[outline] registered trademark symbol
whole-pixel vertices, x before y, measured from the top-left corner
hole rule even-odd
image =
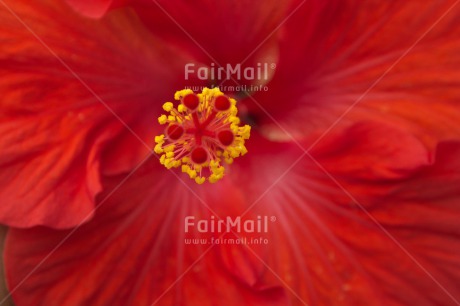
[[[275,216],[271,216],[270,219],[271,222],[275,222],[276,221],[276,217]]]
[[[274,70],[276,68],[276,64],[274,63],[273,62],[270,66],[270,68]],[[275,219],[276,221],[276,218]]]

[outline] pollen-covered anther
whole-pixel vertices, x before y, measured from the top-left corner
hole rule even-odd
[[[250,137],[250,125],[239,126],[240,121],[237,115],[236,101],[226,96],[216,88],[212,89],[204,88],[201,94],[196,94],[191,90],[187,89],[176,92],[174,98],[180,102],[176,110],[172,102],[166,102],[162,109],[168,113],[159,116],[158,123],[167,125],[164,135],[155,137],[156,145],[154,151],[160,155],[160,162],[168,169],[178,167],[198,184],[202,184],[207,180],[213,184],[224,177],[225,168],[221,163],[232,164],[234,159],[247,153],[244,143]]]

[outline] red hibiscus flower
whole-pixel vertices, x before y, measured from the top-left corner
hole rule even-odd
[[[15,305],[436,305],[460,305],[460,255],[460,107],[460,1],[315,1],[194,1],[67,1],[46,0],[36,4],[1,0],[0,7],[1,137],[0,220],[9,227],[4,252],[7,285]],[[251,137],[245,144],[249,153],[225,166],[225,174],[214,184],[197,184],[178,169],[165,169],[154,150],[154,138],[165,131],[157,121],[165,102],[173,101],[174,93],[188,86],[261,85],[269,90],[223,90],[227,96],[236,99],[242,124],[251,125]],[[197,74],[184,78],[186,64],[208,68],[239,64],[244,68],[256,66],[259,62],[277,65],[262,82],[248,78],[227,80],[224,84]],[[225,221],[244,223],[227,231]],[[201,120],[196,126],[201,133],[208,131]],[[209,145],[218,158],[226,153]]]

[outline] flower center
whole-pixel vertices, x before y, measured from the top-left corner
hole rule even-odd
[[[201,94],[196,94],[191,90],[186,89],[176,92],[175,97],[180,103],[176,109],[172,102],[166,102],[162,108],[168,113],[161,115],[158,119],[159,123],[167,126],[164,134],[155,137],[156,146],[154,150],[157,154],[161,154],[160,161],[167,169],[181,167],[182,171],[188,174],[196,183],[203,184],[207,177],[209,182],[214,183],[223,178],[225,169],[222,163],[231,164],[234,158],[241,156],[247,153],[244,143],[250,136],[250,125],[239,126],[240,121],[237,114],[236,100],[226,96],[217,88],[204,88]]]

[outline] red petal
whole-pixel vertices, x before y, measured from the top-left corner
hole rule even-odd
[[[111,180],[106,193],[100,197],[100,206],[94,219],[75,231],[56,231],[40,228],[25,230],[11,229],[6,252],[9,285],[17,305],[129,305],[158,303],[164,305],[185,304],[216,305],[223,300],[246,305],[285,305],[285,294],[280,286],[264,286],[262,282],[253,288],[253,282],[245,282],[246,275],[240,275],[243,279],[222,271],[221,250],[216,246],[208,251],[209,245],[184,244],[186,238],[209,238],[213,235],[197,233],[195,226],[189,233],[184,233],[184,217],[189,216],[209,220],[211,213],[188,189],[171,174],[166,172],[162,179],[152,174],[162,166],[154,159],[110,196],[110,190],[116,186],[122,177]],[[224,181],[210,191],[207,187],[199,186],[192,182],[191,187],[194,193],[222,217],[235,217],[232,207],[238,207],[240,212],[238,192],[234,193]],[[16,287],[27,275],[67,235],[71,236],[47,258],[20,286]],[[239,264],[246,265],[247,257],[239,257]]]
[[[129,0],[66,0],[68,4],[74,8],[78,12],[85,16],[93,18],[100,18],[105,15],[107,11],[111,8],[115,7],[120,6]]]
[[[460,259],[458,255],[460,232],[457,220],[460,215],[460,193],[457,186],[460,182],[460,143],[441,144],[436,154],[432,154],[414,137],[397,128],[373,123],[361,123],[343,132],[329,137],[312,154],[353,197],[352,199],[326,175],[321,168],[307,157],[293,165],[300,155],[291,144],[279,145],[258,143],[256,147],[250,147],[241,173],[239,185],[251,187],[248,203],[255,203],[249,214],[253,217],[262,214],[274,215],[278,218],[271,228],[269,256],[260,255],[265,261],[295,293],[291,298],[300,303],[298,297],[308,304],[319,305],[369,305],[369,300],[375,305],[407,305],[413,302],[422,305],[455,305],[454,299],[460,298],[460,292],[455,285],[460,279]],[[354,198],[393,236],[390,237],[356,205]],[[259,147],[266,154],[256,154]],[[403,246],[403,251],[393,239]]]
[[[421,305],[456,305],[460,297],[460,291],[457,285],[460,279],[460,246],[457,242],[460,237],[460,229],[458,225],[460,192],[458,188],[460,181],[460,142],[440,143],[437,149],[433,165],[426,165],[417,169],[406,179],[390,184],[384,180],[377,184],[367,183],[358,185],[352,177],[348,179],[342,176],[339,181],[368,211],[386,232],[378,227],[373,229],[368,227],[350,226],[335,219],[330,220],[334,232],[348,245],[354,245],[356,249],[361,251],[357,253],[357,258],[361,264],[375,279],[384,295],[391,296],[395,305],[406,305],[414,303]],[[379,195],[370,197],[371,192]],[[369,214],[362,217],[369,220]],[[331,173],[335,176],[335,171],[331,169]],[[382,189],[386,190],[385,194],[381,193]],[[369,192],[374,189],[379,191]]]
[[[360,122],[343,131],[338,135],[328,135],[318,148],[312,150],[312,155],[320,157],[320,162],[326,169],[330,169],[337,175],[352,177],[365,181],[397,180],[402,179],[413,173],[414,169],[429,164],[431,159],[426,147],[414,136],[396,126],[380,123],[368,121],[369,122]]]
[[[378,227],[308,158],[303,159],[282,177],[302,151],[289,144],[264,143],[256,138],[256,144],[242,160],[251,159],[244,168],[238,169],[239,162],[221,183],[212,187],[191,185],[192,191],[220,216],[237,216],[250,207],[244,218],[254,219],[259,215],[276,216],[276,221],[269,224],[268,245],[261,246],[223,245],[206,253],[193,268],[188,269],[207,249],[202,245],[184,245],[182,240],[188,237],[210,238],[210,234],[184,233],[184,217],[190,215],[209,220],[211,214],[185,187],[169,174],[159,179],[155,174],[159,166],[156,160],[146,166],[110,197],[99,209],[94,219],[79,229],[49,257],[12,294],[18,304],[32,305],[78,305],[84,302],[93,305],[150,303],[212,305],[224,300],[231,304],[254,305],[268,303],[279,305],[306,303],[314,305],[370,305],[406,305],[413,301],[421,305],[433,304],[450,305],[452,300],[401,248]],[[457,241],[460,234],[456,221],[460,212],[458,187],[460,159],[460,143],[441,144],[432,165],[427,164],[425,156],[414,140],[397,129],[373,124],[361,124],[345,133],[330,136],[335,142],[326,139],[325,144],[346,143],[339,138],[351,139],[362,134],[339,154],[334,147],[317,149],[315,158],[325,162],[326,166],[398,241],[455,297],[460,294],[455,286],[460,278]],[[6,252],[7,274],[10,288],[14,288],[69,232],[33,229],[11,231]],[[375,180],[362,180],[362,171],[339,169],[349,154],[357,154],[356,163],[362,162],[380,171],[369,170]],[[377,151],[383,135],[400,138],[405,141],[393,143],[394,155]],[[382,162],[374,167],[371,163],[376,159],[359,160],[367,154],[381,156]],[[367,189],[376,188],[388,193],[367,192],[354,187],[366,183]],[[107,188],[108,193],[123,177],[113,178]],[[443,189],[430,183],[444,177]],[[402,151],[407,151],[415,161],[403,158]],[[404,175],[394,176],[393,169],[404,170]],[[416,186],[423,186],[423,191],[415,192]],[[364,133],[365,128],[376,133]],[[382,136],[373,138],[369,134]]]
[[[0,209],[0,220],[12,226],[25,227],[41,224],[61,228],[73,226],[91,217],[95,194],[101,191],[100,172],[113,173],[130,170],[151,152],[151,138],[155,131],[154,124],[163,102],[170,98],[178,79],[182,78],[183,65],[186,60],[151,37],[129,12],[120,11],[98,21],[88,20],[76,14],[59,1],[49,1],[39,5],[16,1],[7,5],[28,27],[30,31],[5,7],[0,8],[0,40],[7,41],[0,59],[0,72],[8,77],[0,80],[0,90],[2,94],[2,113],[0,117],[0,142],[2,149],[0,160],[2,170],[0,177],[2,205]],[[165,54],[175,59],[172,63],[164,62]],[[150,46],[157,43],[156,49]],[[173,87],[165,86],[165,82]]]
[[[284,35],[280,44],[280,59],[273,80],[268,85],[269,91],[258,93],[254,98],[293,135],[299,139],[306,137],[311,133],[329,128],[348,108],[357,103],[345,117],[340,120],[339,125],[347,125],[358,120],[383,120],[405,126],[433,146],[439,138],[446,139],[460,135],[459,123],[460,114],[456,97],[460,96],[460,43],[460,9],[458,5],[449,10],[455,1],[426,2],[420,1],[389,2],[376,0],[363,3],[356,1],[331,1],[322,4],[318,1],[307,2],[285,23]],[[246,102],[261,124],[267,124],[266,128],[279,134],[279,129],[249,98]],[[437,22],[446,13],[445,17]]]
[[[212,63],[216,71],[219,66],[225,67],[230,63],[234,68],[236,64],[242,64],[242,70],[246,67],[256,67],[257,63],[261,63],[270,60],[270,64],[276,56],[276,41],[280,26],[284,20],[295,9],[290,7],[291,1],[281,1],[272,0],[260,2],[251,0],[233,1],[222,1],[218,3],[212,0],[201,0],[192,2],[182,1],[151,1],[147,0],[133,6],[140,17],[155,35],[159,35],[169,42],[191,53],[205,66],[210,67]],[[241,83],[247,83],[242,77]],[[209,78],[208,82],[214,81]],[[220,81],[226,78],[222,77]],[[193,69],[197,70],[198,66]]]

